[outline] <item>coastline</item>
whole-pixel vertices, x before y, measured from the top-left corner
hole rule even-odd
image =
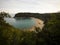
[[[36,24],[30,28],[28,29],[26,29],[27,31],[35,31],[36,30],[36,28],[39,28],[41,32],[44,26],[44,21],[36,18],[30,17],[33,18],[35,20]],[[25,29],[24,30],[25,30]]]

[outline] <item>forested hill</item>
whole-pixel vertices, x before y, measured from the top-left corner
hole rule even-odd
[[[44,14],[36,13],[19,13],[15,14],[14,18],[15,17],[33,17],[38,18],[46,22],[50,19],[51,15],[60,15],[60,12],[56,13],[42,13]]]
[[[51,15],[50,21],[49,19],[48,22],[47,21],[44,27],[41,32],[39,30],[41,29],[37,28],[36,27],[35,32],[27,31],[20,30],[15,28],[4,21],[2,14],[0,14],[2,16],[2,17],[1,16],[0,19],[0,45],[60,45],[60,13],[53,13],[49,14]],[[45,16],[44,13],[43,15]],[[4,13],[4,15],[5,15],[5,14]]]

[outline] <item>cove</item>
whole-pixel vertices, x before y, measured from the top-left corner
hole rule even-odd
[[[35,24],[35,20],[32,18],[5,18],[3,19],[7,22],[5,23],[8,23],[14,27],[20,29],[27,29],[32,28]]]

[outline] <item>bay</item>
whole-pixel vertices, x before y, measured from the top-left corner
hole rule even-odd
[[[5,18],[3,19],[7,22],[5,23],[8,23],[14,27],[20,29],[28,29],[34,26],[35,24],[35,20],[32,18],[22,18],[18,17],[20,18]]]

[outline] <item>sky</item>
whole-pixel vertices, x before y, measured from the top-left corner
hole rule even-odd
[[[11,13],[24,12],[30,12],[39,13],[43,13],[56,12],[60,11],[60,0],[0,0],[0,12],[3,11]]]

